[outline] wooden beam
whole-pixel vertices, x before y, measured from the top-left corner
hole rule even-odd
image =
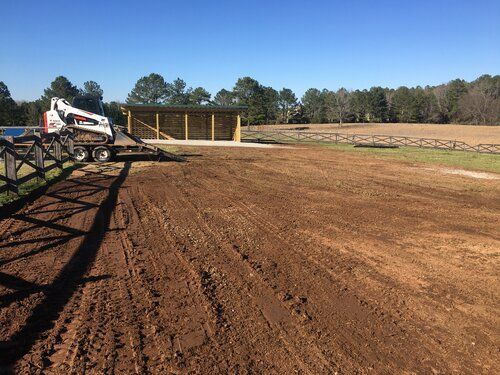
[[[237,142],[241,142],[241,117],[238,113],[237,118],[237,125],[234,133],[233,140]]]
[[[159,118],[159,114],[157,111],[156,116],[156,129],[157,139],[160,139],[160,125]]]
[[[216,114],[212,113],[211,120],[211,140],[214,141],[215,141],[215,115]]]
[[[185,116],[185,140],[186,140],[190,139],[188,137],[189,132],[188,131],[188,114],[186,111]]]
[[[146,127],[153,132],[157,130],[152,126],[146,123],[142,121],[137,118],[135,118],[135,120]],[[167,139],[174,140],[172,139],[176,139],[175,138],[167,134],[160,131],[160,135]]]
[[[37,167],[38,178],[41,179],[45,180],[45,173],[44,156],[44,152],[43,145],[41,140],[35,140],[35,148],[34,152],[35,156],[35,163]]]
[[[16,153],[14,145],[14,138],[11,136],[6,136],[4,141],[9,142],[5,146],[4,160],[5,166],[5,176],[7,179],[6,184],[8,188],[8,193],[13,192],[17,194],[18,192],[17,178],[16,157]]]
[[[128,110],[128,120],[127,118],[128,132],[131,133],[132,133],[132,115],[130,110]]]

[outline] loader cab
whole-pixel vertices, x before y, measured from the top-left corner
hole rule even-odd
[[[73,100],[72,106],[79,109],[99,115],[105,117],[102,101],[100,97],[89,95],[77,95]]]

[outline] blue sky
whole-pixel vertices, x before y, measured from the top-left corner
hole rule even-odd
[[[500,1],[478,0],[364,1],[360,0],[344,1],[284,1],[208,1],[92,0],[78,1],[0,0],[0,80],[5,82],[16,100],[36,99],[57,75],[64,75],[80,87],[87,80],[95,80],[102,85],[105,100],[124,100],[138,78],[152,72],[161,73],[168,82],[180,76],[191,86],[203,86],[213,93],[222,88],[231,89],[237,78],[248,75],[273,88],[290,87],[300,96],[309,87],[361,89],[377,85],[390,87],[438,84],[458,77],[471,80],[484,73],[500,74]]]

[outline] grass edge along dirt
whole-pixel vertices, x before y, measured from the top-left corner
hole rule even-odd
[[[334,143],[319,143],[318,146],[345,152],[352,152],[364,154],[379,158],[386,158],[398,160],[411,163],[420,163],[438,165],[473,170],[500,173],[500,155],[492,154],[485,154],[461,151],[454,151],[433,149],[409,147],[402,147],[393,149],[385,148],[366,148],[360,147],[356,148],[352,145],[348,144]]]
[[[11,193],[0,193],[0,208],[4,205],[15,201],[24,197],[35,190],[44,186],[50,184],[54,183],[66,178],[70,174],[76,169],[80,167],[80,164],[71,162],[66,162],[63,166],[62,170],[55,168],[46,173],[45,180],[41,179],[33,179],[23,184],[18,187],[19,194]],[[21,176],[32,171],[31,169],[26,171],[27,172],[23,171],[27,168],[22,167],[20,171],[19,176]],[[0,167],[0,171],[4,168]]]

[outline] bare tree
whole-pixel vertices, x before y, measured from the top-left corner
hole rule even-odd
[[[344,88],[340,88],[335,95],[336,105],[338,115],[339,125],[341,127],[348,113],[349,107],[349,95],[348,91]]]
[[[449,117],[448,104],[446,97],[446,93],[447,89],[446,85],[441,85],[433,88],[433,92],[435,96],[436,100],[436,109],[438,113],[437,118],[438,122],[448,122]]]
[[[338,117],[337,114],[337,104],[335,92],[327,90],[323,92],[323,94],[325,111],[326,119],[328,123],[332,123],[336,122]]]
[[[489,92],[489,88],[484,84],[479,84],[462,97],[459,104],[459,117],[461,121],[476,124],[494,124],[500,122],[500,98],[496,98]]]

